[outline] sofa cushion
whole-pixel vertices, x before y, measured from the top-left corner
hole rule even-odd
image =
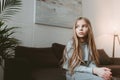
[[[18,61],[20,58],[20,60],[24,59],[22,60],[28,62],[31,66],[38,67],[57,67],[58,65],[58,61],[54,54],[53,53],[51,47],[49,48],[50,47],[46,48],[34,48],[30,47],[18,46],[15,51],[15,57]]]
[[[34,69],[32,72],[32,79],[35,80],[66,80],[65,77],[66,79],[65,75],[65,71],[59,68],[37,68],[39,69]]]
[[[103,49],[98,49],[99,57],[100,65],[107,65],[111,64],[110,58],[109,57]]]
[[[53,43],[52,46],[53,51],[55,55],[59,61],[62,59],[63,53],[65,47],[66,46],[58,43]]]

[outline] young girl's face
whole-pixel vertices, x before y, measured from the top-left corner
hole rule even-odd
[[[82,20],[78,20],[76,24],[76,29],[75,30],[78,37],[81,38],[85,37],[88,33],[88,25],[85,20],[81,19]]]

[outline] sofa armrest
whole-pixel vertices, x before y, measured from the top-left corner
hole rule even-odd
[[[10,58],[12,59],[6,59],[5,62],[4,75],[4,80],[28,80],[30,79],[26,78],[30,76],[29,72],[30,74],[31,70],[29,64],[29,63],[23,61],[25,60],[20,59]],[[22,77],[19,77],[20,76]]]
[[[9,58],[11,59],[5,59],[4,74],[4,80],[10,80],[8,79],[12,80],[13,79],[14,80],[14,65],[15,63],[13,58]]]
[[[110,58],[111,64],[118,65],[120,65],[120,58]]]
[[[9,70],[10,68],[10,70],[14,69],[15,61],[15,59],[13,58],[7,58],[9,59],[5,59],[5,63],[4,68],[5,72]]]

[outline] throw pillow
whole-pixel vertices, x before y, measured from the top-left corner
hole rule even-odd
[[[104,50],[105,49],[98,49],[99,58],[100,64],[101,65],[106,65],[111,64],[109,56],[108,56]]]
[[[65,45],[57,43],[53,43],[52,46],[53,51],[55,55],[59,61],[60,63],[60,59],[61,60],[63,56],[63,52],[65,47]]]

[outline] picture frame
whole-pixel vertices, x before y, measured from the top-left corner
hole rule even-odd
[[[68,0],[70,1],[66,0],[36,0],[36,4],[35,8],[36,6],[35,15],[35,23],[38,24],[52,26],[67,28],[72,28],[77,17],[83,16],[82,15],[82,0]]]

